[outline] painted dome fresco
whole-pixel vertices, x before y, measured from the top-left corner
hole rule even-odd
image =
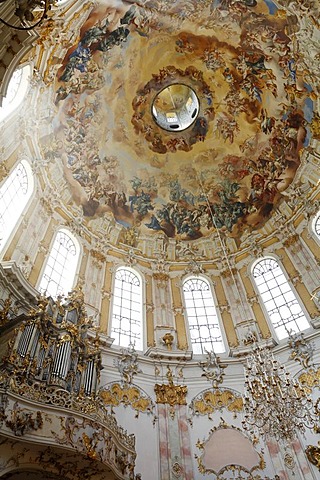
[[[173,239],[189,241],[207,237],[217,231],[240,242],[243,234],[259,229],[265,224],[286,195],[287,189],[295,180],[304,150],[310,144],[314,94],[311,79],[299,62],[298,50],[293,34],[296,30],[297,17],[270,0],[191,0],[187,2],[160,0],[137,3],[100,1],[85,11],[78,29],[61,55],[55,49],[50,62],[55,66],[53,112],[50,125],[41,135],[41,152],[48,165],[53,187],[65,197],[65,188],[70,194],[69,203],[75,205],[93,229],[99,219],[112,223],[125,232],[134,230],[136,235],[153,236],[160,232]],[[185,115],[190,117],[190,127],[178,128]],[[60,166],[58,174],[53,166],[57,161]],[[42,101],[47,101],[45,88]]]

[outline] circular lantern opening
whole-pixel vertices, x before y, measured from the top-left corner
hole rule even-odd
[[[197,118],[199,111],[199,101],[193,89],[186,85],[178,83],[169,85],[159,92],[155,97],[152,104],[152,114],[155,121],[161,128],[171,132],[184,130],[191,126]]]

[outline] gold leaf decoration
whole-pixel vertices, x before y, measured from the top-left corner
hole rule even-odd
[[[318,367],[318,369],[311,368],[307,371],[301,374],[298,379],[301,385],[306,389],[307,393],[311,393],[312,389],[318,387],[319,389],[320,385],[320,367]]]
[[[235,413],[235,415],[243,410],[243,401],[241,395],[228,389],[224,390],[220,389],[218,390],[207,390],[199,395],[191,401],[190,406],[193,415],[208,415],[209,419],[212,413],[223,408],[227,408],[227,410]]]
[[[150,397],[149,397],[141,390],[137,387],[133,386],[126,386],[122,387],[119,383],[114,383],[108,388],[100,391],[99,394],[100,398],[103,400],[104,405],[113,407],[118,406],[122,404],[126,406],[130,406],[139,414],[140,412],[145,413],[152,413],[154,409],[154,405]]]

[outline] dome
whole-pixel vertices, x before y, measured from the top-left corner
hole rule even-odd
[[[307,426],[306,438],[302,439],[307,413],[301,424],[293,422],[312,407],[319,413],[316,391],[319,386],[320,273],[319,266],[320,222],[319,14],[315,1],[277,0],[145,0],[138,2],[107,0],[66,0],[24,7],[20,25],[17,11],[5,1],[0,9],[0,31],[9,47],[0,52],[0,100],[10,94],[10,80],[23,74],[24,95],[19,90],[10,112],[4,101],[0,121],[1,150],[0,183],[0,410],[0,442],[3,447],[4,478],[51,477],[134,480],[160,480],[200,480],[208,474],[220,479],[243,478],[317,478],[315,435]],[[256,406],[254,426],[249,425],[252,404]],[[29,9],[36,25],[25,27]]]

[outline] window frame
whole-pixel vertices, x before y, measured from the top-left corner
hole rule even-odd
[[[36,288],[40,293],[40,288],[43,276],[44,276],[47,265],[55,242],[57,237],[58,233],[61,232],[65,233],[73,242],[75,246],[78,258],[77,259],[77,264],[76,264],[74,276],[71,287],[66,291],[61,294],[63,296],[67,296],[68,292],[74,288],[77,283],[80,266],[81,262],[82,254],[82,246],[80,242],[77,238],[69,229],[64,226],[60,226],[56,228],[55,232],[53,233],[46,257],[41,269],[36,286]],[[46,295],[56,299],[56,296],[52,296],[50,292],[47,292]]]
[[[190,347],[192,351],[193,355],[200,356],[204,356],[207,354],[205,352],[201,353],[195,353],[193,349],[193,345],[191,337],[189,321],[187,313],[186,300],[185,298],[184,285],[188,280],[193,279],[198,279],[202,280],[207,283],[210,291],[215,309],[215,313],[217,318],[218,325],[220,329],[222,343],[224,350],[223,352],[214,352],[218,355],[228,355],[229,347],[220,310],[219,305],[212,281],[207,276],[203,275],[194,275],[190,274],[182,278],[181,285],[181,295],[183,303],[184,313],[184,317],[187,335],[189,342]],[[201,350],[204,350],[202,342],[201,344]]]
[[[133,274],[138,278],[140,282],[141,298],[140,304],[141,308],[141,326],[140,330],[141,336],[140,345],[141,343],[141,349],[134,345],[135,350],[140,352],[145,350],[146,336],[146,323],[145,300],[145,280],[143,274],[136,268],[122,264],[121,265],[117,265],[113,273],[112,284],[112,301],[110,302],[109,325],[109,336],[114,339],[112,330],[113,326],[114,306],[114,302],[115,296],[114,296],[116,281],[116,275],[119,270],[127,270]],[[129,347],[113,342],[112,346],[113,346],[119,349]]]
[[[290,279],[287,271],[280,260],[276,255],[272,254],[268,254],[268,255],[260,257],[253,262],[249,267],[250,271],[250,278],[255,291],[261,308],[273,338],[277,343],[287,342],[289,337],[288,335],[280,339],[276,331],[276,328],[273,323],[261,295],[260,291],[253,275],[254,268],[264,259],[269,259],[273,260],[277,263],[299,306],[310,327],[304,329],[298,331],[300,332],[306,332],[312,329],[312,324],[311,326],[309,315],[293,284]],[[290,321],[296,321],[295,319]]]
[[[32,74],[32,66],[29,62],[17,66],[11,73],[7,81],[4,94],[1,96],[0,109],[0,125],[7,122],[21,107],[28,93],[30,86],[30,81]],[[26,70],[22,74],[22,78],[15,95],[11,102],[4,108],[3,103],[7,96],[13,76],[18,70]],[[2,114],[2,109],[8,108],[10,112]],[[21,99],[17,98],[21,96]]]
[[[320,210],[317,211],[319,212],[317,212],[312,220],[311,225],[311,231],[313,236],[318,244],[320,244]],[[318,228],[319,226],[319,231],[317,234],[316,228],[316,224],[319,223]]]
[[[26,172],[28,183],[28,188],[27,199],[12,228],[11,229],[10,233],[2,245],[0,243],[0,260],[3,258],[17,231],[20,226],[22,221],[29,209],[30,205],[34,198],[36,189],[36,180],[33,174],[31,166],[29,162],[25,157],[14,164],[9,173],[0,183],[0,189],[3,187],[13,173],[15,169],[19,167],[21,163]]]

